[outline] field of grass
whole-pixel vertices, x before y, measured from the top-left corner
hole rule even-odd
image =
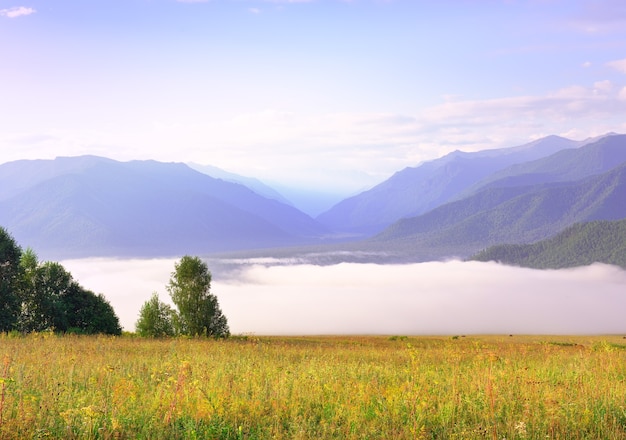
[[[154,340],[126,337],[88,337],[41,334],[24,337],[0,336],[0,438],[116,438],[319,439],[466,439],[476,438],[499,439],[626,439],[626,341],[620,337],[389,337],[235,337],[225,340],[174,339]]]

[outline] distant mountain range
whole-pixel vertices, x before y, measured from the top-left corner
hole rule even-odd
[[[0,165],[0,222],[23,246],[30,246],[43,255],[58,258],[107,255],[116,256],[158,256],[316,243],[328,231],[314,220],[291,206],[259,195],[245,186],[210,177],[183,164],[148,161],[119,162],[100,157],[84,156],[58,158],[53,160],[17,161]]]
[[[566,182],[580,179],[607,171],[626,161],[626,136],[613,134],[596,139],[592,142],[585,142],[581,148],[562,150],[541,159],[523,162],[494,173],[463,191],[460,196],[466,196],[488,187],[511,187],[553,182]]]
[[[392,177],[371,189],[341,202],[326,212],[318,216],[317,220],[334,230],[356,233],[367,235],[381,231],[399,219],[418,215],[424,213],[456,198],[473,185],[510,166],[545,157],[561,150],[577,148],[594,139],[578,142],[556,136],[549,136],[518,147],[482,151],[471,153],[456,151],[441,158],[424,163],[416,167],[407,168],[396,173]]]
[[[316,189],[306,189],[290,187],[276,184],[271,186],[257,179],[235,174],[210,165],[201,165],[193,163],[188,163],[190,167],[209,176],[234,183],[238,183],[246,186],[258,194],[264,197],[277,200],[281,202],[297,208],[310,216],[317,216],[344,198],[340,194],[332,193],[328,190]]]
[[[31,246],[45,258],[100,256],[162,256],[239,251],[284,255],[302,253],[322,255],[325,262],[350,260],[359,255],[377,262],[420,261],[455,257],[464,258],[490,246],[506,243],[510,245],[528,244],[554,236],[576,223],[600,220],[620,220],[626,218],[626,135],[612,134],[580,142],[551,136],[517,147],[471,153],[456,152],[399,172],[372,189],[344,200],[314,219],[295,208],[282,195],[260,181],[239,176],[211,167],[149,161],[120,162],[96,156],[68,157],[51,160],[19,161],[0,164],[0,223],[24,246]]]
[[[287,199],[280,193],[273,188],[267,185],[258,179],[244,176],[229,172],[214,166],[208,165],[202,165],[194,163],[187,163],[188,166],[193,169],[209,176],[229,182],[243,185],[260,195],[266,198],[272,199],[288,205],[293,206],[293,203]]]
[[[555,236],[535,243],[522,245],[509,244],[493,246],[471,257],[470,260],[483,261],[495,261],[506,264],[542,269],[555,269],[587,265],[598,262],[620,266],[626,269],[626,218],[618,221],[598,221],[574,224]]]
[[[602,174],[571,182],[543,183],[535,185],[508,187],[489,187],[461,200],[451,202],[420,216],[400,220],[371,240],[386,243],[411,242],[414,248],[425,248],[435,252],[438,248],[447,253],[450,248],[456,250],[453,255],[460,256],[466,255],[488,246],[500,243],[528,243],[550,237],[574,223],[593,220],[614,220],[626,217],[626,163]]]

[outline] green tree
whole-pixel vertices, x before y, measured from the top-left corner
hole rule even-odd
[[[67,317],[68,313],[66,300],[72,289],[74,282],[70,273],[66,271],[61,264],[53,262],[38,263],[36,255],[29,249],[21,258],[22,274],[22,280],[20,292],[21,304],[21,310],[19,320],[19,328],[22,332],[26,332],[50,330],[65,331],[68,327]]]
[[[119,320],[110,304],[105,298],[81,287],[61,264],[54,262],[40,263],[35,252],[29,248],[23,252],[4,228],[0,227],[0,333],[17,329],[23,332],[50,330],[61,332],[74,331],[89,333],[122,334]]]
[[[0,227],[0,332],[6,332],[14,329],[17,323],[20,307],[20,302],[18,294],[18,283],[20,279],[20,266],[21,250],[12,237],[4,228]]]
[[[91,291],[86,289],[75,282],[70,286],[68,293],[64,298],[67,314],[66,319],[67,327],[59,330],[63,331],[88,334],[94,334],[98,333],[114,335],[120,335],[122,331],[119,320],[113,308],[102,294],[97,295]]]
[[[160,301],[157,293],[155,292],[150,299],[144,303],[140,311],[140,315],[136,325],[136,331],[140,336],[149,337],[156,337],[173,336],[175,333],[174,326],[175,316],[176,312],[167,304]]]
[[[210,293],[211,275],[206,264],[199,257],[184,256],[175,266],[175,270],[172,274],[167,288],[175,305],[179,309],[175,324],[179,333],[194,336],[202,335],[220,337],[226,337],[230,334],[227,321],[220,308],[216,297]]]
[[[54,262],[39,263],[37,256],[32,249],[28,249],[22,254],[20,262],[22,275],[19,294],[21,302],[21,308],[19,313],[18,328],[23,332],[51,330],[59,332],[66,332],[70,331],[88,334],[101,333],[119,335],[121,331],[119,320],[109,302],[102,296],[85,289],[76,282],[71,275],[61,264]]]

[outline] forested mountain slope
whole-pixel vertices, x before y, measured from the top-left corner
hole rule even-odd
[[[488,188],[468,198],[447,204],[420,216],[404,219],[391,226],[370,241],[377,242],[409,243],[417,247],[443,248],[456,250],[455,255],[467,255],[485,247],[500,243],[528,243],[546,238],[575,223],[594,220],[614,220],[626,218],[626,163],[608,172],[574,182],[498,188]]]
[[[616,265],[626,268],[626,219],[616,221],[597,221],[575,224],[549,239],[530,244],[503,244],[490,247],[472,256],[469,260],[486,261],[495,261],[511,265],[543,269],[555,269],[587,265],[597,262]]]

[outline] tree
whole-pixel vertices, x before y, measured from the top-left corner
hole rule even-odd
[[[172,336],[175,334],[174,325],[175,316],[176,312],[167,304],[160,301],[157,293],[155,292],[150,299],[144,303],[140,311],[140,315],[136,325],[136,331],[140,336],[149,337],[157,337]]]
[[[53,262],[38,263],[36,254],[29,248],[22,256],[20,263],[22,270],[22,278],[20,291],[21,307],[18,323],[19,329],[24,332],[51,330],[63,331],[67,329],[67,305],[65,300],[74,282],[70,273],[65,270],[61,264]]]
[[[24,333],[36,331],[53,330],[59,332],[66,332],[70,331],[88,334],[101,333],[119,335],[121,331],[119,320],[109,302],[102,296],[85,289],[76,282],[71,275],[61,264],[54,262],[39,263],[37,256],[31,249],[27,249],[22,255],[20,262],[22,273],[19,295],[21,302],[21,308],[19,313],[18,328]]]
[[[172,274],[167,288],[175,305],[179,308],[175,324],[179,333],[194,336],[202,335],[220,337],[226,337],[230,334],[227,321],[220,308],[216,297],[210,293],[211,274],[206,264],[199,257],[184,256],[175,266],[175,270]]]
[[[110,304],[102,294],[97,295],[91,291],[83,288],[78,283],[73,282],[65,299],[65,305],[67,313],[66,321],[68,327],[58,330],[63,331],[90,334],[103,333],[101,334],[120,335],[122,331],[118,318]]]
[[[110,304],[105,298],[81,287],[61,264],[54,262],[40,263],[35,252],[29,248],[23,252],[4,228],[0,227],[0,332],[19,330],[26,333],[36,331],[52,330],[60,332],[75,331],[89,334],[93,333],[122,334],[119,320]]]
[[[14,329],[16,324],[20,308],[20,302],[18,294],[18,284],[20,277],[20,265],[21,249],[10,235],[4,228],[0,227],[0,332],[7,332]]]

